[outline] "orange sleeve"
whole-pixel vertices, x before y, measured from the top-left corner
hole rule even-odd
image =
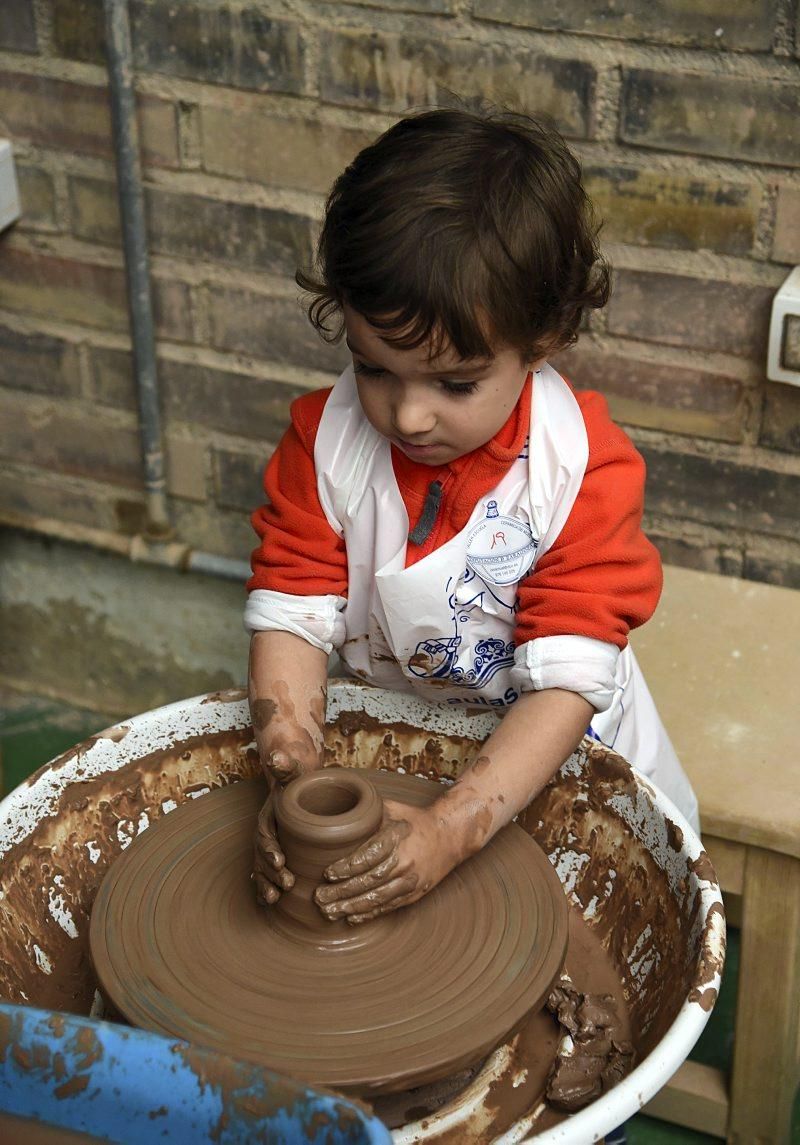
[[[252,514],[251,521],[260,541],[251,558],[253,574],[247,584],[248,591],[263,589],[301,596],[330,595],[346,596],[348,579],[344,540],[337,536],[329,524],[319,501],[314,460],[314,441],[325,404],[331,390],[311,392],[297,399],[291,406],[291,424],[266,466],[264,481],[266,503]]]
[[[655,610],[662,587],[660,555],[641,530],[644,499],[645,463],[625,433],[611,421],[605,399],[596,392],[575,393],[583,414],[589,442],[589,459],[581,489],[568,519],[555,544],[538,560],[533,573],[520,584],[517,626],[514,639],[517,646],[543,636],[582,635],[625,648],[629,631],[647,621]]]

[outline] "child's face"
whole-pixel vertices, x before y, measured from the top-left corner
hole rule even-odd
[[[498,349],[489,361],[461,360],[452,348],[445,349],[439,357],[429,362],[426,345],[410,350],[389,346],[363,316],[345,305],[344,316],[348,346],[352,352],[359,397],[364,412],[371,425],[412,460],[433,466],[442,466],[490,441],[505,423],[518,400],[529,371],[540,364],[523,362],[518,351],[507,348]]]

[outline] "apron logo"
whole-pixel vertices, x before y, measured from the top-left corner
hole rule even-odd
[[[499,513],[496,500],[491,500],[486,504],[486,516],[470,530],[467,539],[466,563],[470,569],[486,581],[501,586],[517,583],[532,566],[538,545],[529,526],[525,522]]]
[[[479,689],[487,685],[498,672],[509,670],[514,664],[514,644],[497,637],[489,637],[478,640],[474,648],[471,665],[465,668],[455,663],[462,637],[435,638],[419,642],[415,651],[408,661],[408,671],[418,678],[433,680],[446,680],[453,686]]]

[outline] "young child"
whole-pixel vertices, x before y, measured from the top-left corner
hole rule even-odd
[[[329,869],[316,901],[329,917],[361,921],[416,901],[483,845],[537,795],[587,732],[623,755],[657,783],[697,827],[697,806],[628,645],[628,632],[653,614],[663,583],[658,553],[641,532],[645,465],[596,392],[575,393],[546,360],[575,341],[584,308],[600,308],[608,297],[608,270],[600,257],[578,164],[557,132],[523,115],[442,110],[406,117],[358,155],[333,186],[319,243],[318,278],[298,273],[298,282],[311,294],[310,319],[325,339],[335,341],[344,333],[354,361],[332,389],[307,394],[292,405],[292,423],[265,471],[266,505],[252,516],[261,544],[254,554],[245,623],[252,635],[249,681],[251,708],[261,758],[270,780],[281,784],[320,764],[328,659],[334,647],[348,671],[379,686],[409,691],[434,703],[488,707],[504,717],[472,767],[427,810],[387,802],[384,825],[369,842]],[[270,797],[259,819],[255,875],[262,903],[273,903],[294,881],[276,841]]]

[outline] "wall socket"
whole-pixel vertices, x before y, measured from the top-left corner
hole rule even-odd
[[[0,139],[0,232],[19,218],[21,213],[19,192],[13,160],[10,140]]]
[[[771,314],[768,347],[767,376],[770,380],[800,386],[800,370],[791,368],[784,364],[783,352],[789,319],[800,319],[800,265],[792,270],[774,297]]]

